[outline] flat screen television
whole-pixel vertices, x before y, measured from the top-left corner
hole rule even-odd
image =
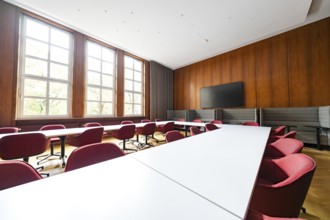
[[[239,107],[244,106],[244,101],[243,82],[235,82],[233,83],[225,84],[207,87],[201,88],[200,91],[200,100],[201,108],[213,108],[234,107]]]

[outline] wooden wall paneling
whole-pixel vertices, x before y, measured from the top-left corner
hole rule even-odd
[[[211,59],[207,59],[204,63],[203,61],[203,75],[204,73],[203,87],[211,86],[212,84],[212,61]]]
[[[291,107],[309,106],[328,105],[330,104],[329,70],[330,50],[329,18],[291,31],[287,32],[288,40],[288,65],[290,80]]]
[[[224,84],[232,82],[231,81],[231,75],[230,68],[231,70],[230,56],[230,52],[229,52],[222,55],[221,54],[219,58],[220,72],[220,84]]]
[[[282,34],[277,36],[264,40],[255,44],[256,77],[257,91],[257,107],[284,107],[289,106],[288,78],[287,67],[286,34]]]
[[[184,96],[183,100],[182,105],[183,103],[182,109],[189,109],[189,103],[190,99],[186,97],[190,97],[189,92],[189,87],[190,79],[191,81],[190,75],[186,67],[183,72],[183,88],[182,86],[183,98]]]
[[[145,99],[144,97],[145,103],[145,117],[149,119],[150,117],[150,62],[146,61],[144,61],[145,69],[145,83],[144,81],[145,87]]]
[[[85,36],[75,31],[74,36],[74,48],[73,71],[72,98],[72,117],[75,118],[84,117],[85,101],[85,80],[86,76],[85,71],[85,40],[86,40]]]
[[[202,62],[200,62],[195,65],[196,77],[196,94],[195,96],[196,104],[194,109],[200,109],[200,90],[203,86],[204,88],[204,79],[205,81],[204,74],[204,63]]]
[[[187,67],[187,71],[189,75],[190,80],[189,81],[189,108],[187,109],[195,109],[196,107],[196,93],[200,92],[196,89],[196,77],[197,73],[193,67],[192,65],[191,65]]]
[[[244,70],[244,59],[243,48],[240,48],[230,52],[230,62],[231,66],[230,70],[231,78],[231,82],[233,82],[242,81],[244,78],[243,74]]]
[[[211,58],[211,63],[212,67],[211,72],[212,70],[212,80],[211,84],[212,86],[215,85],[221,84],[220,72],[219,57],[221,56],[218,56]]]
[[[1,32],[0,37],[0,92],[1,96],[0,103],[0,126],[14,126],[15,112],[16,89],[17,69],[17,51],[18,47],[17,40],[18,23],[16,7],[4,2],[5,1],[0,1],[0,28]]]
[[[245,107],[252,108],[256,107],[256,88],[255,69],[254,48],[253,44],[236,50],[231,52],[231,76],[232,82],[243,81],[244,87],[245,103]]]
[[[184,70],[182,67],[181,69],[175,70],[174,75],[174,92],[173,90],[174,98],[174,109],[180,110],[184,109],[183,106],[183,98],[184,100],[183,91],[183,84],[184,80],[183,75],[184,77],[183,70]]]
[[[117,52],[117,78],[116,83],[117,81],[116,90],[116,100],[117,106],[115,115],[118,116],[124,116],[124,51],[118,49]]]

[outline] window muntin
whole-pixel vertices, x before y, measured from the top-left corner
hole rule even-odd
[[[144,92],[143,83],[143,62],[139,60],[133,58],[129,56],[125,56],[124,59],[124,65],[125,69],[124,76],[124,115],[142,115],[143,113],[143,90]]]
[[[63,117],[67,117],[71,115],[71,82],[72,70],[73,38],[70,33],[38,20],[27,16],[23,16],[21,21],[20,36],[20,57],[18,89],[18,93],[17,118],[24,118]]]
[[[114,115],[114,96],[115,74],[115,51],[96,43],[87,40],[86,60],[87,64],[86,73],[86,82],[85,115],[89,116],[106,115]]]

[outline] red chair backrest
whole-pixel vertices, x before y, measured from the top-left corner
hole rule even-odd
[[[287,217],[298,217],[299,213],[304,201],[311,183],[314,172],[316,168],[316,164],[314,160],[307,155],[298,153],[277,159],[264,159],[261,165],[256,185],[251,200],[250,208],[270,216]]]
[[[89,123],[85,123],[84,126],[85,127],[95,127],[102,126],[100,123],[96,122],[87,122]]]
[[[302,149],[303,149],[304,143],[301,141],[296,139],[290,138],[282,138],[270,144],[266,147],[264,156],[266,157],[277,158],[286,156],[292,154],[297,153],[301,153]]]
[[[192,136],[203,133],[203,131],[202,131],[196,127],[192,126],[194,127],[191,127],[189,128],[191,135]]]
[[[173,130],[172,131],[168,131],[165,136],[165,138],[167,143],[172,142],[177,140],[182,139],[184,138],[184,134],[183,136],[179,131]]]
[[[66,167],[65,168],[65,172],[69,171],[90,165],[101,162],[119,157],[124,156],[125,154],[116,144],[107,142],[109,143],[97,143],[86,145],[80,147],[75,149],[70,155],[67,161]]]
[[[12,161],[1,161],[0,164],[0,190],[2,190],[19,185],[33,181],[37,180],[42,179],[42,178],[38,172],[30,165],[29,164],[22,161],[10,160]]]
[[[161,132],[165,134],[166,133],[169,131],[173,130],[175,125],[175,123],[173,122],[167,122],[166,124],[158,126],[157,128],[159,132]]]
[[[281,136],[278,137],[280,138],[295,138],[296,136],[296,131],[291,131]]]
[[[147,123],[152,121],[148,119],[147,119],[143,119],[142,118],[141,123]]]
[[[64,125],[60,124],[50,124],[52,125],[47,125],[43,126],[39,129],[40,131],[47,130],[63,129],[67,129],[66,128]],[[60,140],[60,138],[58,137],[52,137],[51,139],[50,137],[50,142],[53,143],[59,142]]]
[[[134,122],[129,120],[125,120],[121,122],[122,125],[127,124],[134,124]]]
[[[43,153],[44,152],[45,152],[49,144],[49,139],[46,138],[46,136],[40,133],[35,133],[21,134],[17,133],[19,134],[5,136],[0,139],[0,158],[7,160],[25,158]]]
[[[40,131],[45,130],[49,130],[62,129],[66,129],[66,127],[64,125],[60,124],[50,124],[52,125],[47,125],[43,126],[39,129]]]
[[[246,121],[248,122],[244,122],[243,125],[250,126],[259,126],[259,123],[258,122],[250,121]]]
[[[209,123],[205,125],[206,131],[210,131],[214,130],[219,129],[216,125],[212,123]]]
[[[195,122],[200,123],[203,121],[200,119],[195,119],[191,122]]]
[[[148,123],[142,127],[136,128],[137,133],[143,135],[152,135],[155,131],[156,127],[156,123],[152,122],[153,123]]]
[[[220,120],[214,120],[209,123],[218,124],[222,124],[224,123]]]
[[[77,147],[94,143],[98,143],[102,141],[102,139],[104,128],[102,127],[94,127],[86,130],[82,133],[78,135],[69,136],[67,142],[67,144]]]
[[[286,128],[286,126],[280,126],[278,127],[273,130],[272,129],[271,135],[278,135],[276,136],[284,135]]]
[[[123,140],[133,138],[135,134],[135,128],[136,128],[135,124],[129,124],[122,126],[117,132],[118,136],[116,138]]]
[[[19,130],[19,128],[15,127],[1,127],[0,130],[0,134],[11,133],[17,133]]]

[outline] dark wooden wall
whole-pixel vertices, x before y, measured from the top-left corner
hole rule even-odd
[[[85,82],[85,53],[84,55],[85,40],[88,39],[96,41],[80,33],[57,24],[53,22],[38,16],[7,3],[0,1],[0,126],[19,126],[23,131],[28,130],[36,130],[45,124],[54,123],[61,123],[69,127],[77,127],[89,121],[97,121],[103,124],[117,124],[122,120],[127,119],[131,119],[137,122],[146,117],[149,118],[150,108],[149,104],[150,94],[150,66],[149,62],[117,48],[112,47],[117,53],[117,75],[116,94],[115,98],[117,105],[115,108],[115,117],[111,118],[84,118],[84,104]],[[72,118],[37,120],[16,120],[16,102],[17,80],[18,35],[19,27],[19,18],[22,13],[30,15],[46,21],[52,24],[68,30],[73,34],[75,43],[72,92]],[[145,104],[144,109],[145,113],[145,117],[123,117],[124,113],[124,55],[129,55],[134,57],[143,61],[145,65]]]
[[[290,107],[319,106],[330,105],[330,17],[316,22],[287,32],[261,41],[191,65],[175,70],[174,75],[174,109],[200,109],[200,88],[213,85],[224,84],[237,81],[244,81],[245,105],[246,108],[257,107]]]

